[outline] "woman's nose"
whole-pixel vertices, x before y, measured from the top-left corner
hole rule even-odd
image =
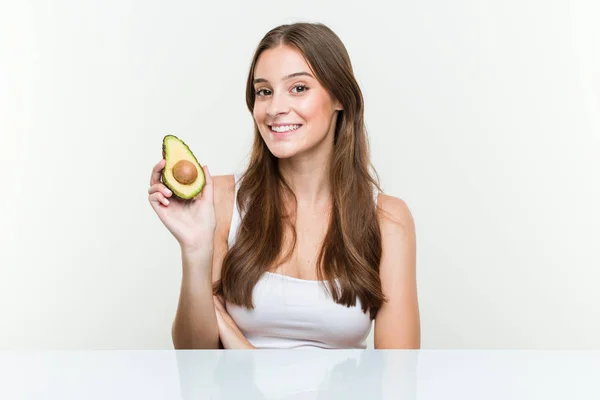
[[[281,114],[285,114],[289,112],[289,104],[287,100],[284,95],[273,94],[270,102],[267,108],[267,114],[271,117],[275,117]]]

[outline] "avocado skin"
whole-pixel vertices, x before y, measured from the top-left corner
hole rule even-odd
[[[178,190],[175,186],[171,184],[166,176],[167,164],[161,173],[162,183],[172,191],[174,197],[184,200],[191,200],[201,192],[205,185],[206,181],[203,169],[195,156],[187,144],[182,140],[176,136],[171,134],[168,134],[163,137],[162,144],[162,155],[163,159],[167,160],[167,141],[170,139],[175,139],[183,146],[192,158],[197,167],[199,166],[197,180],[202,180],[202,183],[194,190],[188,193],[184,193]]]

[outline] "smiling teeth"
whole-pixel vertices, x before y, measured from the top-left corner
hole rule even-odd
[[[298,129],[301,125],[288,125],[284,126],[272,126],[271,129],[276,132],[280,133],[294,130]]]

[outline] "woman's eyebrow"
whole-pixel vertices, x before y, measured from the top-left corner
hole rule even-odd
[[[306,72],[296,72],[283,77],[282,80],[285,80],[299,76],[307,76],[313,78],[314,78],[310,73]],[[254,85],[255,84],[260,83],[266,83],[269,81],[263,78],[257,78],[253,80]]]

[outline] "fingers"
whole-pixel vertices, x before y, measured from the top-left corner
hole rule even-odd
[[[206,185],[208,185],[212,186],[213,183],[211,174],[210,173],[207,165],[205,165],[202,167],[206,178]]]
[[[213,300],[215,313],[219,327],[220,332],[223,328],[224,324],[223,318],[223,314],[224,310],[222,304],[219,299],[215,296],[213,294]]]
[[[166,163],[165,159],[163,158],[153,167],[150,180],[150,186],[157,184],[155,183],[160,183],[160,181],[161,173]]]
[[[160,183],[153,184],[148,190],[149,196],[149,201],[159,203],[165,206],[168,206],[170,202],[168,199],[173,193],[164,185]]]
[[[149,198],[150,203],[155,203],[161,205],[168,206],[169,204],[169,200],[165,197],[163,193],[157,191],[149,195],[148,200]]]
[[[226,345],[227,341],[226,329],[226,325],[223,320],[223,318],[220,312],[218,312],[215,308],[215,313],[219,335],[219,339],[223,345],[223,349],[229,347]]]
[[[202,167],[204,172],[205,178],[205,185],[202,190],[201,195],[202,193],[202,199],[208,199],[211,201],[215,200],[214,199],[213,188],[213,182],[212,177],[208,169],[208,166],[205,165]]]
[[[213,299],[215,307],[219,312],[224,313],[226,312],[224,306],[219,297],[215,296],[213,296]]]
[[[158,192],[162,193],[165,197],[169,197],[172,196],[172,192],[165,185],[161,183],[157,183],[153,185],[148,189],[148,194],[153,194],[154,192]]]
[[[222,312],[215,308],[215,316],[216,314],[218,324],[219,324],[220,329],[221,331],[224,326],[224,324]]]

